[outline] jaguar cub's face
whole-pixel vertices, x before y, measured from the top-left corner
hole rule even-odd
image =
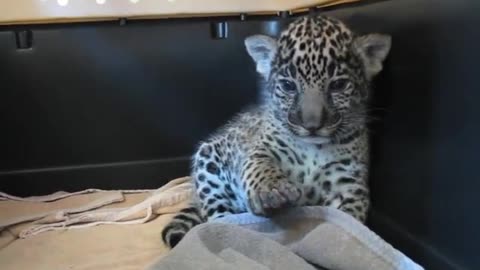
[[[267,84],[269,100],[274,109],[275,116],[295,135],[306,141],[317,143],[347,135],[364,123],[369,81],[382,70],[382,64],[390,49],[391,40],[389,36],[374,34],[362,36],[357,36],[339,21],[331,18],[310,16],[301,18],[290,24],[277,40],[267,36],[257,35],[247,38],[245,42],[248,52],[256,63],[257,71],[267,80]]]

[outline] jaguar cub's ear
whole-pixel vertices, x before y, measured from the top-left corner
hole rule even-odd
[[[362,36],[356,38],[353,43],[353,48],[354,52],[362,61],[367,79],[370,80],[382,70],[383,66],[382,64],[385,59],[390,51],[391,43],[391,37],[387,35],[377,34],[370,34]]]
[[[275,55],[277,51],[277,47],[276,40],[268,36],[262,35],[254,35],[245,39],[245,45],[247,50],[249,54],[256,63],[256,68],[257,72],[261,74],[266,80],[270,74],[271,68],[271,64]]]

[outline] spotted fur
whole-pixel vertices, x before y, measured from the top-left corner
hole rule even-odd
[[[208,221],[230,214],[246,212],[267,216],[279,209],[292,206],[313,205],[331,206],[342,210],[361,221],[365,221],[369,205],[369,191],[367,183],[369,158],[366,123],[366,109],[369,92],[369,82],[381,69],[390,48],[390,37],[374,34],[359,36],[354,33],[343,23],[333,18],[308,16],[299,19],[289,25],[276,40],[270,37],[258,35],[247,38],[245,42],[247,51],[256,63],[257,70],[266,82],[262,104],[247,110],[236,117],[224,127],[200,144],[192,162],[192,176],[196,189],[196,205],[183,211],[163,230],[163,239],[169,247],[175,246],[190,228],[201,222]]]

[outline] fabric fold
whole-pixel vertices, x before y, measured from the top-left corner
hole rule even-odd
[[[151,266],[148,270],[167,269],[237,269],[241,270],[252,269],[252,265],[258,265],[254,269],[291,269],[302,270],[319,269],[352,270],[423,270],[423,268],[386,242],[373,232],[349,215],[335,208],[315,206],[289,209],[283,213],[271,218],[258,217],[248,213],[227,216],[211,223],[203,224],[193,228],[171,252]],[[202,254],[202,256],[193,260],[192,254]]]
[[[0,193],[0,201],[6,202],[31,203],[45,204],[44,210],[11,217],[0,220],[0,230],[17,224],[34,221],[31,225],[22,230],[18,235],[21,238],[25,238],[45,232],[49,231],[90,227],[105,224],[139,224],[147,222],[159,215],[171,213],[179,210],[171,207],[177,204],[190,200],[192,192],[192,185],[189,177],[183,177],[171,181],[157,190],[128,190],[108,191],[97,189],[89,189],[77,192],[70,193],[61,191],[50,195],[22,198],[9,195],[5,193]],[[82,204],[71,207],[50,209],[47,205],[55,203],[61,205],[62,201],[68,199],[74,200],[74,198],[87,194],[94,194],[98,197],[91,200],[87,200]],[[114,205],[125,200],[125,195],[134,193],[149,193],[148,197],[142,201],[132,206],[124,208],[105,207]]]

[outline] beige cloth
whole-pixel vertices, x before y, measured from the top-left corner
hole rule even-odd
[[[47,270],[137,270],[144,269],[154,261],[168,252],[167,248],[162,244],[161,231],[171,218],[171,215],[163,215],[148,223],[126,226],[106,225],[74,230],[45,232],[29,238],[15,240],[0,250],[0,270],[18,270],[22,269]]]
[[[103,191],[94,189],[73,193],[60,192],[52,195],[26,198],[17,198],[0,192],[0,220],[0,250],[0,265],[2,270],[33,269],[39,270],[64,269],[75,269],[88,270],[92,269],[115,270],[143,269],[159,257],[164,255],[167,249],[162,243],[161,236],[162,229],[177,211],[187,205],[191,194],[191,185],[188,177],[173,180],[158,190],[124,191]],[[128,226],[109,225],[115,224],[136,223]],[[95,226],[100,224],[108,224],[103,226]]]
[[[254,0],[140,0],[0,0],[0,24],[37,23],[107,20],[122,18],[161,18],[184,17],[212,16],[235,15],[244,13],[249,14],[274,14],[280,11],[288,10],[294,12],[302,11],[309,7],[334,5],[342,3],[360,1],[357,0]]]
[[[0,217],[0,229],[28,221],[35,221],[31,225],[18,233],[19,238],[25,238],[42,232],[54,230],[62,230],[66,228],[78,228],[94,226],[102,224],[127,224],[144,223],[151,220],[158,215],[171,213],[169,207],[189,199],[192,193],[192,186],[189,176],[173,180],[157,190],[104,191],[96,189],[91,189],[73,193],[60,192],[50,195],[37,197],[19,198],[0,192],[0,200],[4,200],[0,207],[4,209],[4,215]],[[125,194],[134,194],[136,193],[148,193],[148,197],[132,206],[126,207],[111,207],[112,203],[125,201]],[[16,206],[13,212],[12,202]]]

